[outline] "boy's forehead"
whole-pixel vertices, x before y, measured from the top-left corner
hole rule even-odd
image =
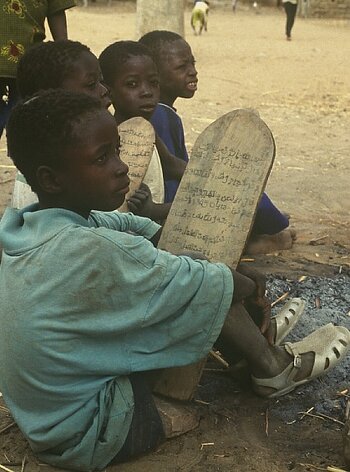
[[[160,49],[160,53],[161,59],[171,58],[174,59],[187,55],[192,55],[192,53],[191,49],[189,45],[186,41],[182,39],[178,39],[178,40],[170,42],[164,43]]]
[[[114,135],[118,135],[118,130],[114,118],[108,110],[101,109],[81,116],[79,120],[74,123],[73,128],[74,126],[75,136],[79,139],[84,139],[89,138],[93,135],[100,129],[104,129],[108,132]]]
[[[132,68],[140,65],[148,67],[152,69],[156,69],[156,65],[152,57],[147,55],[131,55],[133,56],[129,56],[124,64],[124,65],[123,69]]]

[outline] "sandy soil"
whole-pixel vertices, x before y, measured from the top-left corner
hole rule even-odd
[[[267,273],[282,273],[294,279],[303,274],[328,275],[350,272],[349,218],[350,206],[349,190],[350,66],[348,47],[350,40],[349,22],[297,19],[293,32],[293,42],[286,42],[284,36],[284,12],[272,9],[261,9],[258,14],[241,5],[235,16],[229,9],[212,9],[209,22],[209,33],[195,38],[187,28],[187,36],[197,60],[200,83],[198,92],[191,101],[179,100],[177,106],[184,122],[189,149],[201,131],[217,117],[235,108],[255,107],[273,132],[277,146],[276,161],[266,190],[279,207],[291,214],[293,224],[298,232],[298,241],[293,250],[256,258],[255,264]],[[172,471],[279,471],[326,470],[331,463],[342,467],[340,422],[344,419],[344,401],[338,401],[337,392],[346,387],[346,378],[342,378],[330,385],[319,382],[318,397],[324,395],[326,401],[339,402],[331,421],[305,416],[301,422],[295,406],[304,411],[316,404],[314,393],[295,393],[278,403],[256,399],[242,382],[238,384],[228,377],[208,370],[203,379],[197,398],[209,404],[196,403],[202,414],[201,428],[185,436],[169,442],[154,454],[133,463],[110,469],[130,472],[161,470]],[[107,8],[102,2],[87,9],[77,8],[68,13],[70,37],[87,43],[97,55],[108,44],[119,39],[133,39],[135,18],[133,3],[120,4]],[[0,463],[19,471],[20,467],[8,463],[20,463],[26,453],[28,457],[27,471],[52,471],[56,470],[37,463],[15,425],[1,432],[12,420],[0,406]],[[5,154],[5,138],[0,141],[0,215],[9,201],[15,172]],[[279,411],[290,412],[288,421]],[[349,290],[349,278],[343,290]],[[185,24],[189,25],[188,11]]]

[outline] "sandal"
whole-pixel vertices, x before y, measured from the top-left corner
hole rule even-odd
[[[279,345],[291,331],[299,320],[303,312],[305,307],[305,303],[302,299],[298,298],[293,298],[287,303],[277,315],[272,318],[272,320],[275,320],[276,326],[276,331],[274,343],[275,345]]]
[[[294,357],[293,361],[278,375],[272,378],[263,379],[252,376],[253,387],[255,392],[260,395],[269,398],[276,398],[286,394],[294,390],[297,386],[305,384],[311,380],[324,374],[337,365],[345,356],[350,346],[350,332],[347,328],[334,326],[331,322],[315,331],[301,341],[294,343],[285,343],[285,350]],[[295,381],[295,378],[301,366],[301,356],[312,351],[315,356],[312,370],[310,375],[303,379]],[[273,389],[272,393],[266,395],[266,388]]]

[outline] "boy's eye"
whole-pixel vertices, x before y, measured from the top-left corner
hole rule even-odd
[[[157,87],[160,85],[159,81],[158,79],[154,79],[150,81],[151,85]]]
[[[108,157],[107,153],[105,153],[101,155],[96,159],[95,163],[96,162],[97,164],[101,164],[105,163]]]
[[[137,86],[137,82],[134,80],[130,80],[126,82],[127,87],[134,88]]]
[[[87,88],[91,89],[95,89],[97,85],[98,82],[96,81],[92,81],[87,84]]]

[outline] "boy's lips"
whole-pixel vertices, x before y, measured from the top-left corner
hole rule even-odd
[[[124,186],[116,191],[118,192],[116,193],[121,194],[125,194],[129,192],[129,188],[130,180],[129,177],[125,182]]]
[[[156,106],[156,104],[147,104],[145,105],[144,105],[140,107],[140,111],[150,113],[148,112],[153,112]]]
[[[107,98],[104,98],[102,102],[102,106],[107,109],[111,106],[112,103],[110,99],[106,97]]]
[[[196,91],[197,89],[197,85],[198,81],[192,81],[187,84],[187,88],[192,91]]]

